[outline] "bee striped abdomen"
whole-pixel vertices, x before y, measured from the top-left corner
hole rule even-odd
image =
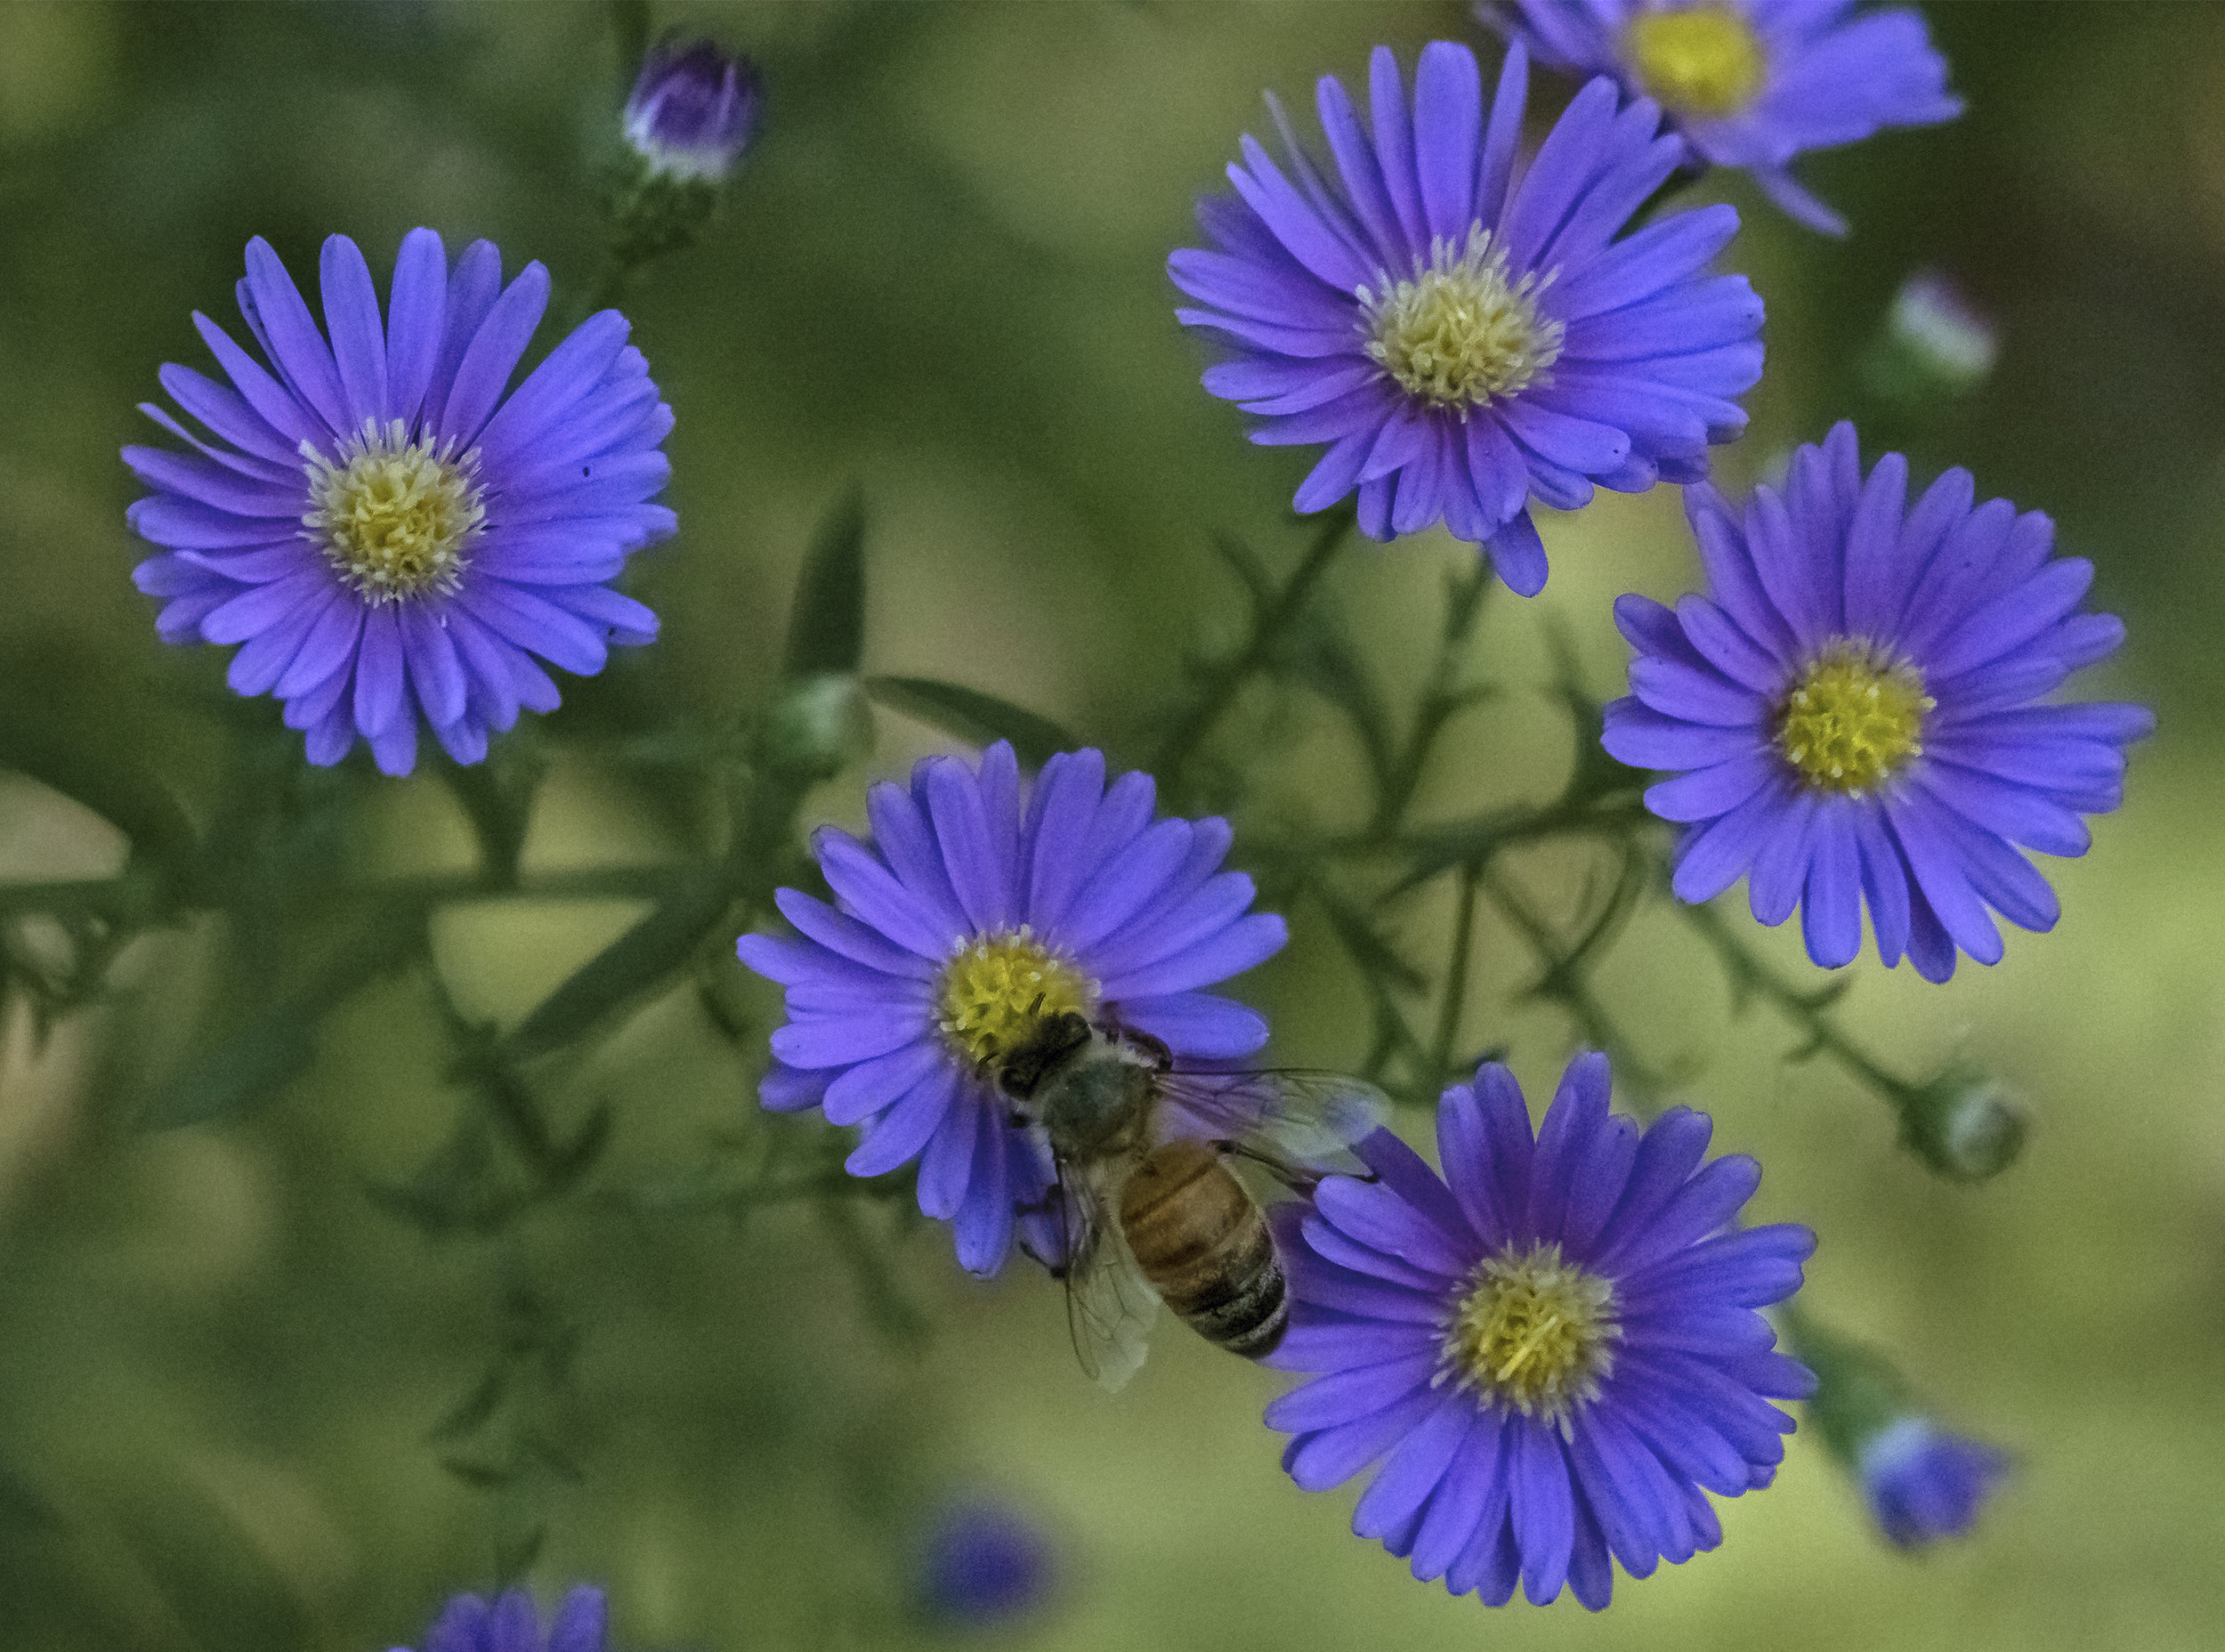
[[[1210,1341],[1246,1358],[1260,1358],[1279,1345],[1289,1321],[1285,1282],[1265,1215],[1213,1150],[1200,1142],[1179,1140],[1157,1146],[1136,1167],[1121,1194],[1120,1214],[1122,1229],[1141,1270],[1169,1308]]]

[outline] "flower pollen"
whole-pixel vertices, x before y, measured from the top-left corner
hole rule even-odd
[[[1485,1399],[1549,1421],[1560,1421],[1578,1405],[1598,1397],[1599,1380],[1613,1370],[1613,1343],[1622,1335],[1614,1316],[1615,1294],[1609,1280],[1564,1262],[1558,1243],[1541,1243],[1519,1251],[1512,1245],[1478,1264],[1463,1295],[1457,1299],[1442,1341],[1443,1367],[1437,1379],[1475,1387]]]
[[[1367,352],[1409,395],[1435,408],[1457,410],[1464,419],[1470,409],[1519,393],[1558,358],[1565,336],[1562,323],[1539,315],[1535,298],[1552,276],[1541,281],[1533,272],[1511,279],[1505,250],[1479,223],[1472,225],[1462,250],[1446,237],[1435,239],[1428,264],[1419,264],[1412,279],[1393,282],[1387,271],[1379,276],[1380,293],[1357,288]]]
[[[1893,775],[1908,760],[1920,755],[1926,717],[1937,705],[1914,667],[1865,641],[1841,637],[1826,644],[1795,679],[1780,709],[1776,739],[1781,752],[1813,790],[1858,797]]]
[[[943,971],[939,987],[940,1029],[957,1050],[977,1068],[1023,1043],[1040,1023],[1064,1013],[1088,1013],[1095,984],[1036,939],[1028,925],[1015,930],[971,938],[959,948]]]
[[[337,464],[304,441],[302,446],[313,508],[302,518],[306,534],[350,587],[375,606],[432,594],[449,595],[457,589],[470,543],[478,534],[485,515],[482,490],[475,482],[476,454],[453,458],[453,443],[437,446],[430,433],[411,441],[400,419],[382,426],[375,419],[340,444]]]
[[[1629,25],[1624,41],[1627,56],[1646,92],[1674,114],[1720,118],[1745,109],[1760,90],[1765,77],[1765,59],[1759,38],[1748,20],[1726,4],[1702,4],[1677,10],[1641,12]]]

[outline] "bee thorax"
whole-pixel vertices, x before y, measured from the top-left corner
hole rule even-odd
[[[1087,1162],[1136,1151],[1145,1138],[1156,1098],[1152,1069],[1122,1045],[1098,1035],[1064,1053],[1035,1081],[1027,1099],[1030,1112],[1043,1124],[1054,1147],[1068,1159]]]

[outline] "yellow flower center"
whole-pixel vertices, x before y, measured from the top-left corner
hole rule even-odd
[[[1785,757],[1814,790],[1858,796],[1893,774],[1909,759],[1920,755],[1927,715],[1936,705],[1915,668],[1867,642],[1841,637],[1825,645],[1796,679],[1782,702],[1776,740]]]
[[[1087,1014],[1091,1008],[1095,984],[1034,938],[1024,924],[1018,930],[976,937],[963,945],[944,969],[940,984],[941,1030],[961,1056],[978,1067],[1022,1044],[1044,1020],[1066,1013]]]
[[[1745,108],[1763,85],[1766,63],[1758,36],[1744,18],[1727,4],[1698,4],[1683,10],[1643,12],[1630,21],[1624,38],[1627,56],[1646,93],[1673,113],[1710,117],[1727,117]]]
[[[1613,1370],[1613,1345],[1622,1334],[1614,1318],[1615,1294],[1610,1281],[1564,1262],[1558,1244],[1546,1243],[1518,1251],[1511,1246],[1477,1266],[1466,1295],[1458,1301],[1442,1343],[1444,1367],[1439,1378],[1474,1387],[1485,1399],[1549,1421],[1561,1421],[1577,1405],[1597,1397],[1600,1380]]]
[[[1430,261],[1408,279],[1393,282],[1387,271],[1378,277],[1380,293],[1357,288],[1367,352],[1409,395],[1435,408],[1455,409],[1465,418],[1468,409],[1517,393],[1552,364],[1563,348],[1563,324],[1539,314],[1535,300],[1545,283],[1530,272],[1511,279],[1506,253],[1479,223],[1471,226],[1463,248],[1444,237],[1434,240]]]
[[[476,454],[454,458],[452,443],[437,448],[430,433],[412,442],[401,420],[383,426],[368,421],[360,435],[343,439],[336,460],[302,443],[312,507],[303,518],[305,532],[349,586],[374,605],[457,589],[468,551],[485,517],[482,494],[474,479]]]

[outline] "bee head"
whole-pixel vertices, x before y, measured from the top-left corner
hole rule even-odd
[[[1008,1049],[992,1052],[983,1066],[991,1069],[999,1086],[1007,1096],[1023,1102],[1032,1096],[1044,1076],[1072,1053],[1089,1042],[1094,1035],[1090,1023],[1082,1015],[1069,1011],[1033,1019],[1027,1035]]]

